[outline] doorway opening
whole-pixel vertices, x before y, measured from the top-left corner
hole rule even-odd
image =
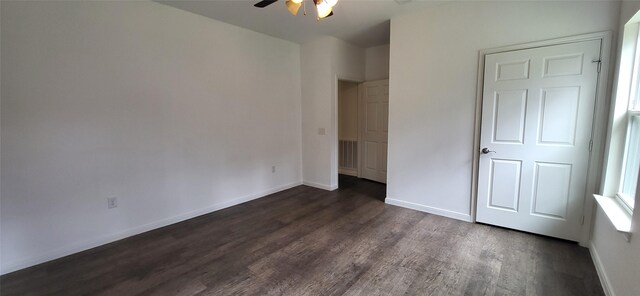
[[[386,184],[388,132],[389,91],[388,80],[380,80],[361,83],[337,79],[337,112],[336,155],[336,175],[349,176],[366,179]],[[343,180],[346,178],[338,178],[338,181]]]
[[[359,177],[359,163],[358,122],[358,83],[344,80],[338,80],[338,174]]]

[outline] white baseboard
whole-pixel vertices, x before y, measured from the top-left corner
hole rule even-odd
[[[337,190],[338,186],[337,184],[333,185],[327,185],[309,181],[303,181],[302,184],[305,185],[312,187],[321,189],[329,191]]]
[[[142,233],[173,224],[236,205],[256,199],[303,184],[299,181],[266,190],[258,193],[249,195],[235,199],[214,204],[208,207],[181,214],[176,216],[149,223],[122,231],[114,234],[100,236],[93,239],[75,243],[29,258],[3,264],[0,274],[5,274],[42,263],[83,251]]]
[[[395,199],[387,197],[385,199],[385,203],[392,205],[398,206],[411,209],[433,214],[446,217],[464,221],[468,222],[472,222],[471,215],[469,214],[456,212],[438,208],[423,205],[405,201]]]
[[[340,174],[347,175],[351,176],[358,177],[358,173],[357,170],[343,169],[339,169],[338,172]]]
[[[611,289],[611,284],[605,272],[604,267],[593,242],[591,242],[590,245],[589,250],[593,261],[605,295],[610,296],[615,296],[615,293]]]

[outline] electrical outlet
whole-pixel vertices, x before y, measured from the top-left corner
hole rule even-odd
[[[109,197],[111,198],[107,198],[107,201],[108,209],[117,208],[117,197]]]
[[[326,129],[324,128],[318,128],[318,134],[321,135],[326,135]]]
[[[271,170],[273,174],[274,173],[276,172],[276,166],[274,166],[276,165],[272,166]]]

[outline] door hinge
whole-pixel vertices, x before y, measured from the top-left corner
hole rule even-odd
[[[602,62],[600,58],[592,60],[593,63],[597,63],[597,72],[600,73],[601,71],[601,66]]]
[[[581,221],[581,225],[584,225],[585,220],[585,216],[583,214]]]
[[[589,152],[591,152],[593,147],[593,142],[592,138],[589,142]]]

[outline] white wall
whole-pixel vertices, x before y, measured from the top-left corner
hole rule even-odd
[[[638,284],[638,274],[640,274],[640,238],[637,231],[640,227],[640,215],[635,214],[632,221],[632,228],[633,235],[630,242],[627,242],[623,235],[617,232],[600,207],[598,207],[596,212],[590,249],[596,265],[598,269],[601,282],[603,282],[603,287],[609,291],[611,296],[640,295],[640,287]],[[636,202],[640,201],[640,194],[636,198]]]
[[[337,78],[353,81],[364,81],[365,58],[364,49],[355,46],[333,37],[322,37],[301,45],[302,98],[302,132],[303,154],[303,179],[305,184],[329,190],[337,189],[337,115]],[[319,128],[325,129],[326,135],[319,135]]]
[[[442,4],[429,10],[391,19],[390,78],[390,106],[387,198],[389,202],[468,221],[471,213],[471,197],[473,144],[478,56],[478,50],[600,31],[616,30],[620,4],[616,2],[569,1],[565,2],[500,2],[457,2]]]
[[[637,209],[632,219],[632,228],[633,234],[631,242],[627,242],[623,235],[617,232],[602,209],[598,207],[593,223],[593,230],[591,240],[591,252],[601,277],[601,281],[604,280],[604,285],[611,295],[640,295],[640,285],[638,285],[638,276],[640,273],[640,239],[638,231],[640,228],[640,215]],[[622,3],[619,27],[617,65],[619,65],[622,50],[621,45],[624,26],[634,14],[640,10],[640,2],[634,1],[626,1]],[[640,190],[636,196],[636,205],[640,204]],[[616,66],[616,81],[618,72]]]
[[[1,125],[1,252],[3,273],[254,198],[301,183],[301,115],[300,46],[153,2],[2,2],[1,29],[2,96]],[[119,207],[108,211],[106,199],[111,196],[118,196]],[[271,173],[271,165],[277,165],[277,173]]]
[[[389,60],[390,44],[385,45],[370,47],[365,49],[365,77],[366,81],[380,80],[389,78]]]

